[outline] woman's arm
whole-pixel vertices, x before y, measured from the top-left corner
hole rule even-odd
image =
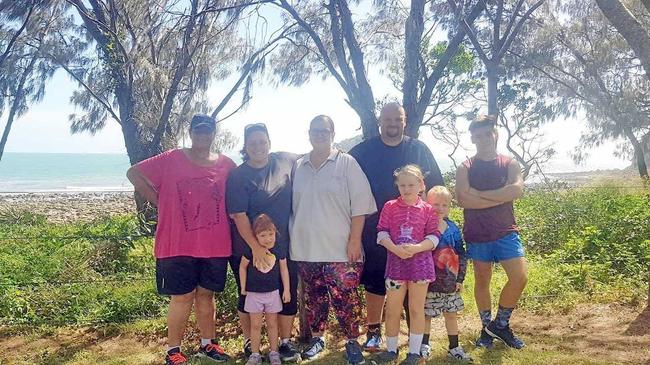
[[[129,168],[126,175],[128,179],[133,185],[135,190],[146,200],[156,206],[158,202],[158,193],[154,186],[138,168],[137,165],[134,165]]]
[[[242,295],[246,295],[246,287],[247,273],[247,269],[249,262],[249,261],[246,257],[242,256],[239,268],[239,275],[240,279],[241,293]]]
[[[259,244],[252,230],[252,226],[248,217],[244,212],[239,213],[234,213],[229,216],[234,220],[238,232],[251,249],[253,257],[253,265],[261,271],[265,272],[269,270],[273,264],[266,260],[267,258],[266,252],[269,251]]]

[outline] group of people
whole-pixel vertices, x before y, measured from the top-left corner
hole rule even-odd
[[[167,365],[185,364],[188,360],[179,347],[193,306],[202,340],[197,355],[220,363],[230,359],[215,337],[215,315],[214,292],[224,291],[228,265],[233,270],[239,291],[238,314],[245,341],[243,350],[249,365],[262,364],[260,349],[262,328],[265,324],[269,345],[268,361],[273,365],[304,359],[316,359],[327,347],[325,335],[331,305],[345,339],[345,354],[348,364],[359,365],[365,362],[363,352],[377,352],[377,362],[395,362],[398,357],[398,337],[402,312],[406,309],[409,328],[408,353],[402,364],[414,365],[430,354],[429,334],[432,317],[444,316],[449,340],[449,357],[461,360],[472,360],[458,342],[457,314],[464,306],[461,291],[469,258],[474,262],[475,296],[483,329],[475,345],[490,348],[495,337],[514,349],[525,346],[509,327],[510,316],[526,284],[526,262],[515,222],[512,202],[523,194],[523,181],[518,163],[496,151],[497,132],[494,118],[485,116],[471,122],[469,130],[478,153],[458,167],[455,190],[457,202],[464,210],[463,233],[448,216],[453,195],[447,190],[433,155],[423,142],[403,135],[407,120],[403,106],[390,102],[382,107],[379,117],[380,136],[363,141],[346,153],[332,147],[336,128],[330,116],[318,115],[308,125],[312,150],[301,156],[284,152],[270,152],[271,140],[266,126],[261,123],[247,125],[244,131],[243,163],[238,167],[228,157],[211,151],[217,127],[214,118],[195,114],[190,123],[191,148],[171,150],[136,164],[126,173],[138,194],[159,208],[155,245],[157,292],[169,296]],[[311,341],[301,352],[291,338],[298,307],[298,278],[302,279],[303,310],[311,331]],[[492,269],[495,262],[500,263],[508,276],[494,319],[489,289]],[[360,328],[364,319],[359,287],[365,287],[366,340],[359,344]],[[385,310],[385,346],[380,325]]]

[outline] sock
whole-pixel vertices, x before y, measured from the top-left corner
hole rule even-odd
[[[167,350],[167,354],[172,355],[170,354],[177,353],[181,352],[180,347],[181,346],[169,346]]]
[[[324,344],[325,344],[325,340],[324,336],[315,336],[312,338],[317,338],[321,340],[323,343]]]
[[[347,341],[348,343],[357,342],[357,338],[356,337],[354,338],[348,338]]]
[[[395,337],[386,337],[386,341],[387,351],[392,352],[397,352],[398,340],[398,336],[393,336]]]
[[[410,333],[409,338],[409,353],[411,353],[419,355],[420,353],[420,347],[422,343],[423,334],[418,334]]]
[[[422,344],[425,345],[429,345],[430,335],[431,334],[425,334],[423,335]]]
[[[506,308],[499,305],[499,307],[495,320],[497,328],[502,329],[510,325],[509,324],[509,323],[512,312],[515,308]]]
[[[448,335],[449,343],[449,349],[453,349],[459,346],[458,337],[458,335]]]
[[[377,324],[372,324],[368,325],[368,333],[371,333],[381,335],[381,324],[379,323]]]
[[[207,346],[207,345],[212,343],[212,339],[201,338],[201,347],[203,347]]]
[[[487,326],[491,321],[491,311],[489,310],[485,310],[487,311],[479,311],[479,313],[482,324],[483,327],[487,327]]]
[[[282,338],[281,340],[281,344],[284,344],[289,343],[290,339],[291,338]]]

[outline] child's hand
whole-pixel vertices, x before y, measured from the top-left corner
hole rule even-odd
[[[399,258],[403,259],[407,259],[412,257],[413,255],[414,254],[409,251],[408,251],[404,245],[400,246],[397,246],[397,248],[395,253]]]
[[[405,250],[411,254],[412,255],[422,252],[422,245],[418,244],[408,244],[403,246]]]
[[[282,299],[283,303],[289,303],[291,299],[291,295],[289,290],[283,290]]]
[[[456,283],[456,287],[455,291],[457,292],[461,292],[463,289],[463,284],[461,283]]]

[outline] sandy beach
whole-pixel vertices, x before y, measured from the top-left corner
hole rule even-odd
[[[91,220],[99,216],[131,213],[135,212],[135,203],[133,197],[133,192],[65,192],[57,193],[49,192],[45,193],[10,193],[0,194],[0,213],[4,210],[30,211],[35,213],[45,215],[50,222],[65,223]]]

